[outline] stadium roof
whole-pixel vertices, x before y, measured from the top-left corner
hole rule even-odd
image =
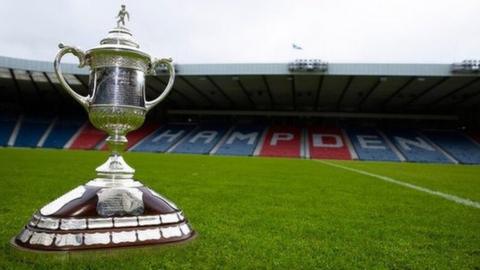
[[[165,105],[168,110],[174,113],[203,112],[220,113],[229,111],[239,113],[243,111],[254,112],[274,111],[294,114],[300,112],[322,115],[329,113],[367,113],[435,114],[452,115],[477,111],[480,106],[480,73],[457,74],[452,72],[452,64],[363,64],[329,63],[327,71],[309,72],[290,72],[288,63],[260,64],[184,64],[176,65],[177,75],[174,88]],[[0,57],[0,98],[2,104],[19,103],[25,107],[38,106],[38,99],[54,107],[73,100],[66,97],[53,73],[53,64],[49,62]],[[66,78],[76,90],[83,94],[88,93],[88,69],[78,69],[74,64],[63,64],[63,71],[67,74]],[[147,77],[147,98],[151,99],[158,95],[166,85],[166,76],[161,75]]]

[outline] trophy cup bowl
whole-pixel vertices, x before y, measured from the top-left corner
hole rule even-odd
[[[135,170],[126,163],[122,157],[127,141],[126,134],[141,127],[145,119],[146,113],[163,100],[171,90],[174,82],[175,72],[171,59],[152,60],[150,56],[141,50],[129,30],[119,23],[124,21],[122,16],[118,23],[100,43],[100,45],[85,52],[75,47],[59,44],[60,49],[54,61],[54,68],[62,87],[87,111],[91,124],[108,134],[107,143],[111,152],[107,161],[96,169],[97,175],[93,180],[70,191],[43,207],[33,215],[30,221],[13,241],[14,246],[31,250],[56,251],[70,251],[90,249],[158,244],[187,241],[195,235],[183,213],[174,203],[137,181],[133,177]],[[90,66],[89,86],[90,95],[84,97],[74,91],[63,77],[60,64],[63,56],[69,52],[79,59],[79,67]],[[169,80],[163,93],[153,101],[145,101],[145,75],[154,75],[158,65],[165,65],[169,73]],[[119,15],[129,14],[123,8]]]

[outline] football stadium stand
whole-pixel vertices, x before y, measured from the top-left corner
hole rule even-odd
[[[64,148],[65,146],[76,133],[85,122],[85,119],[81,117],[70,117],[66,118],[64,117],[56,120],[50,133],[47,134],[45,142],[43,144],[39,143],[39,147],[54,148]]]
[[[299,158],[349,160],[353,159],[375,161],[399,161],[445,163],[480,164],[480,144],[476,142],[473,135],[453,130],[388,129],[382,130],[371,128],[354,128],[320,127],[309,125],[268,125],[248,124],[174,123],[162,125],[156,122],[147,122],[144,126],[128,135],[129,141],[127,151],[148,152],[164,152],[200,154],[282,157]],[[82,149],[105,149],[106,134],[97,130],[82,118],[68,117],[69,118],[19,117],[8,115],[0,115],[0,137],[4,146]]]
[[[8,143],[16,124],[18,116],[14,115],[0,115],[0,146],[7,146]]]
[[[302,129],[294,126],[271,126],[268,130],[262,145],[260,152],[260,156],[266,156],[289,157],[300,157],[302,154]]]
[[[264,133],[265,127],[257,125],[247,125],[243,124],[243,125],[234,126],[230,133],[224,139],[217,149],[212,151],[213,154],[222,155],[232,155],[249,156],[253,155],[258,143],[261,139],[262,134]]]
[[[101,142],[105,140],[107,136],[104,132],[99,130],[94,127],[89,123],[85,123],[81,128],[72,138],[72,140],[67,143],[66,148],[75,149],[93,149],[100,145]]]
[[[179,144],[175,145],[169,152],[180,153],[207,154],[211,153],[210,152],[226,133],[229,128],[225,125],[216,125],[208,124],[206,125],[201,125],[196,128],[189,134],[182,139]]]
[[[385,132],[390,140],[392,141],[398,150],[405,156],[408,161],[419,162],[429,162],[446,163],[455,162],[445,154],[445,152],[441,150],[426,138],[420,134],[415,130],[390,130]]]
[[[322,159],[480,164],[480,132],[471,132],[480,128],[480,73],[463,65],[449,64],[355,64],[300,60],[289,63],[231,64],[184,64],[175,66],[177,75],[173,90],[161,105],[153,109],[143,127],[128,134],[128,151],[301,158]],[[0,146],[15,147],[34,147],[76,149],[106,149],[106,134],[94,128],[87,120],[85,111],[63,92],[50,62],[0,57]],[[88,95],[89,71],[72,64],[61,64],[67,80],[80,95]],[[146,98],[151,99],[161,93],[168,79],[160,66],[156,76],[147,76]],[[307,63],[321,63],[318,68],[310,67]]]
[[[347,138],[343,134],[342,130],[338,128],[330,128],[308,127],[308,151],[311,158],[320,159],[328,159],[349,160],[353,158],[352,152],[349,147],[349,141],[347,144]]]
[[[45,133],[49,127],[53,123],[51,118],[40,117],[36,116],[26,116],[21,119],[19,124],[19,128],[18,133],[12,141],[13,146],[20,147],[36,147],[42,137]]]
[[[147,137],[142,140],[131,149],[132,151],[147,152],[166,152],[173,146],[177,144],[180,140],[182,138],[193,130],[195,126],[190,124],[170,124],[162,127],[157,130]]]
[[[437,131],[425,131],[423,132],[430,140],[443,149],[459,162],[465,164],[480,164],[480,147],[470,138],[459,132],[455,131]]]
[[[347,128],[347,133],[360,160],[385,161],[399,161],[401,160],[398,154],[393,147],[383,135],[376,130],[371,128]]]

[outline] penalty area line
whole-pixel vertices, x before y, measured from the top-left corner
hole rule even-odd
[[[361,170],[321,160],[314,160],[321,163],[325,165],[341,169],[353,172],[367,176],[379,179],[384,181],[419,191],[424,192],[431,195],[437,196],[456,203],[480,209],[480,203],[472,200],[463,198],[453,195],[433,190],[412,184],[394,179],[389,177],[376,174]]]

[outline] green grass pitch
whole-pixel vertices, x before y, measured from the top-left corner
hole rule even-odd
[[[0,269],[292,269],[480,269],[480,209],[463,205],[435,196],[338,168],[331,167],[313,160],[135,153],[126,153],[125,158],[137,171],[136,178],[177,203],[198,233],[198,238],[185,244],[134,249],[122,249],[69,254],[65,253],[50,254],[19,251],[10,246],[9,240],[17,234],[35,210],[69,190],[94,177],[94,168],[106,159],[106,152],[14,149],[0,149],[0,186],[1,194],[0,215]],[[480,198],[480,166],[443,165],[346,161],[331,161],[337,164],[366,171],[479,202]]]

